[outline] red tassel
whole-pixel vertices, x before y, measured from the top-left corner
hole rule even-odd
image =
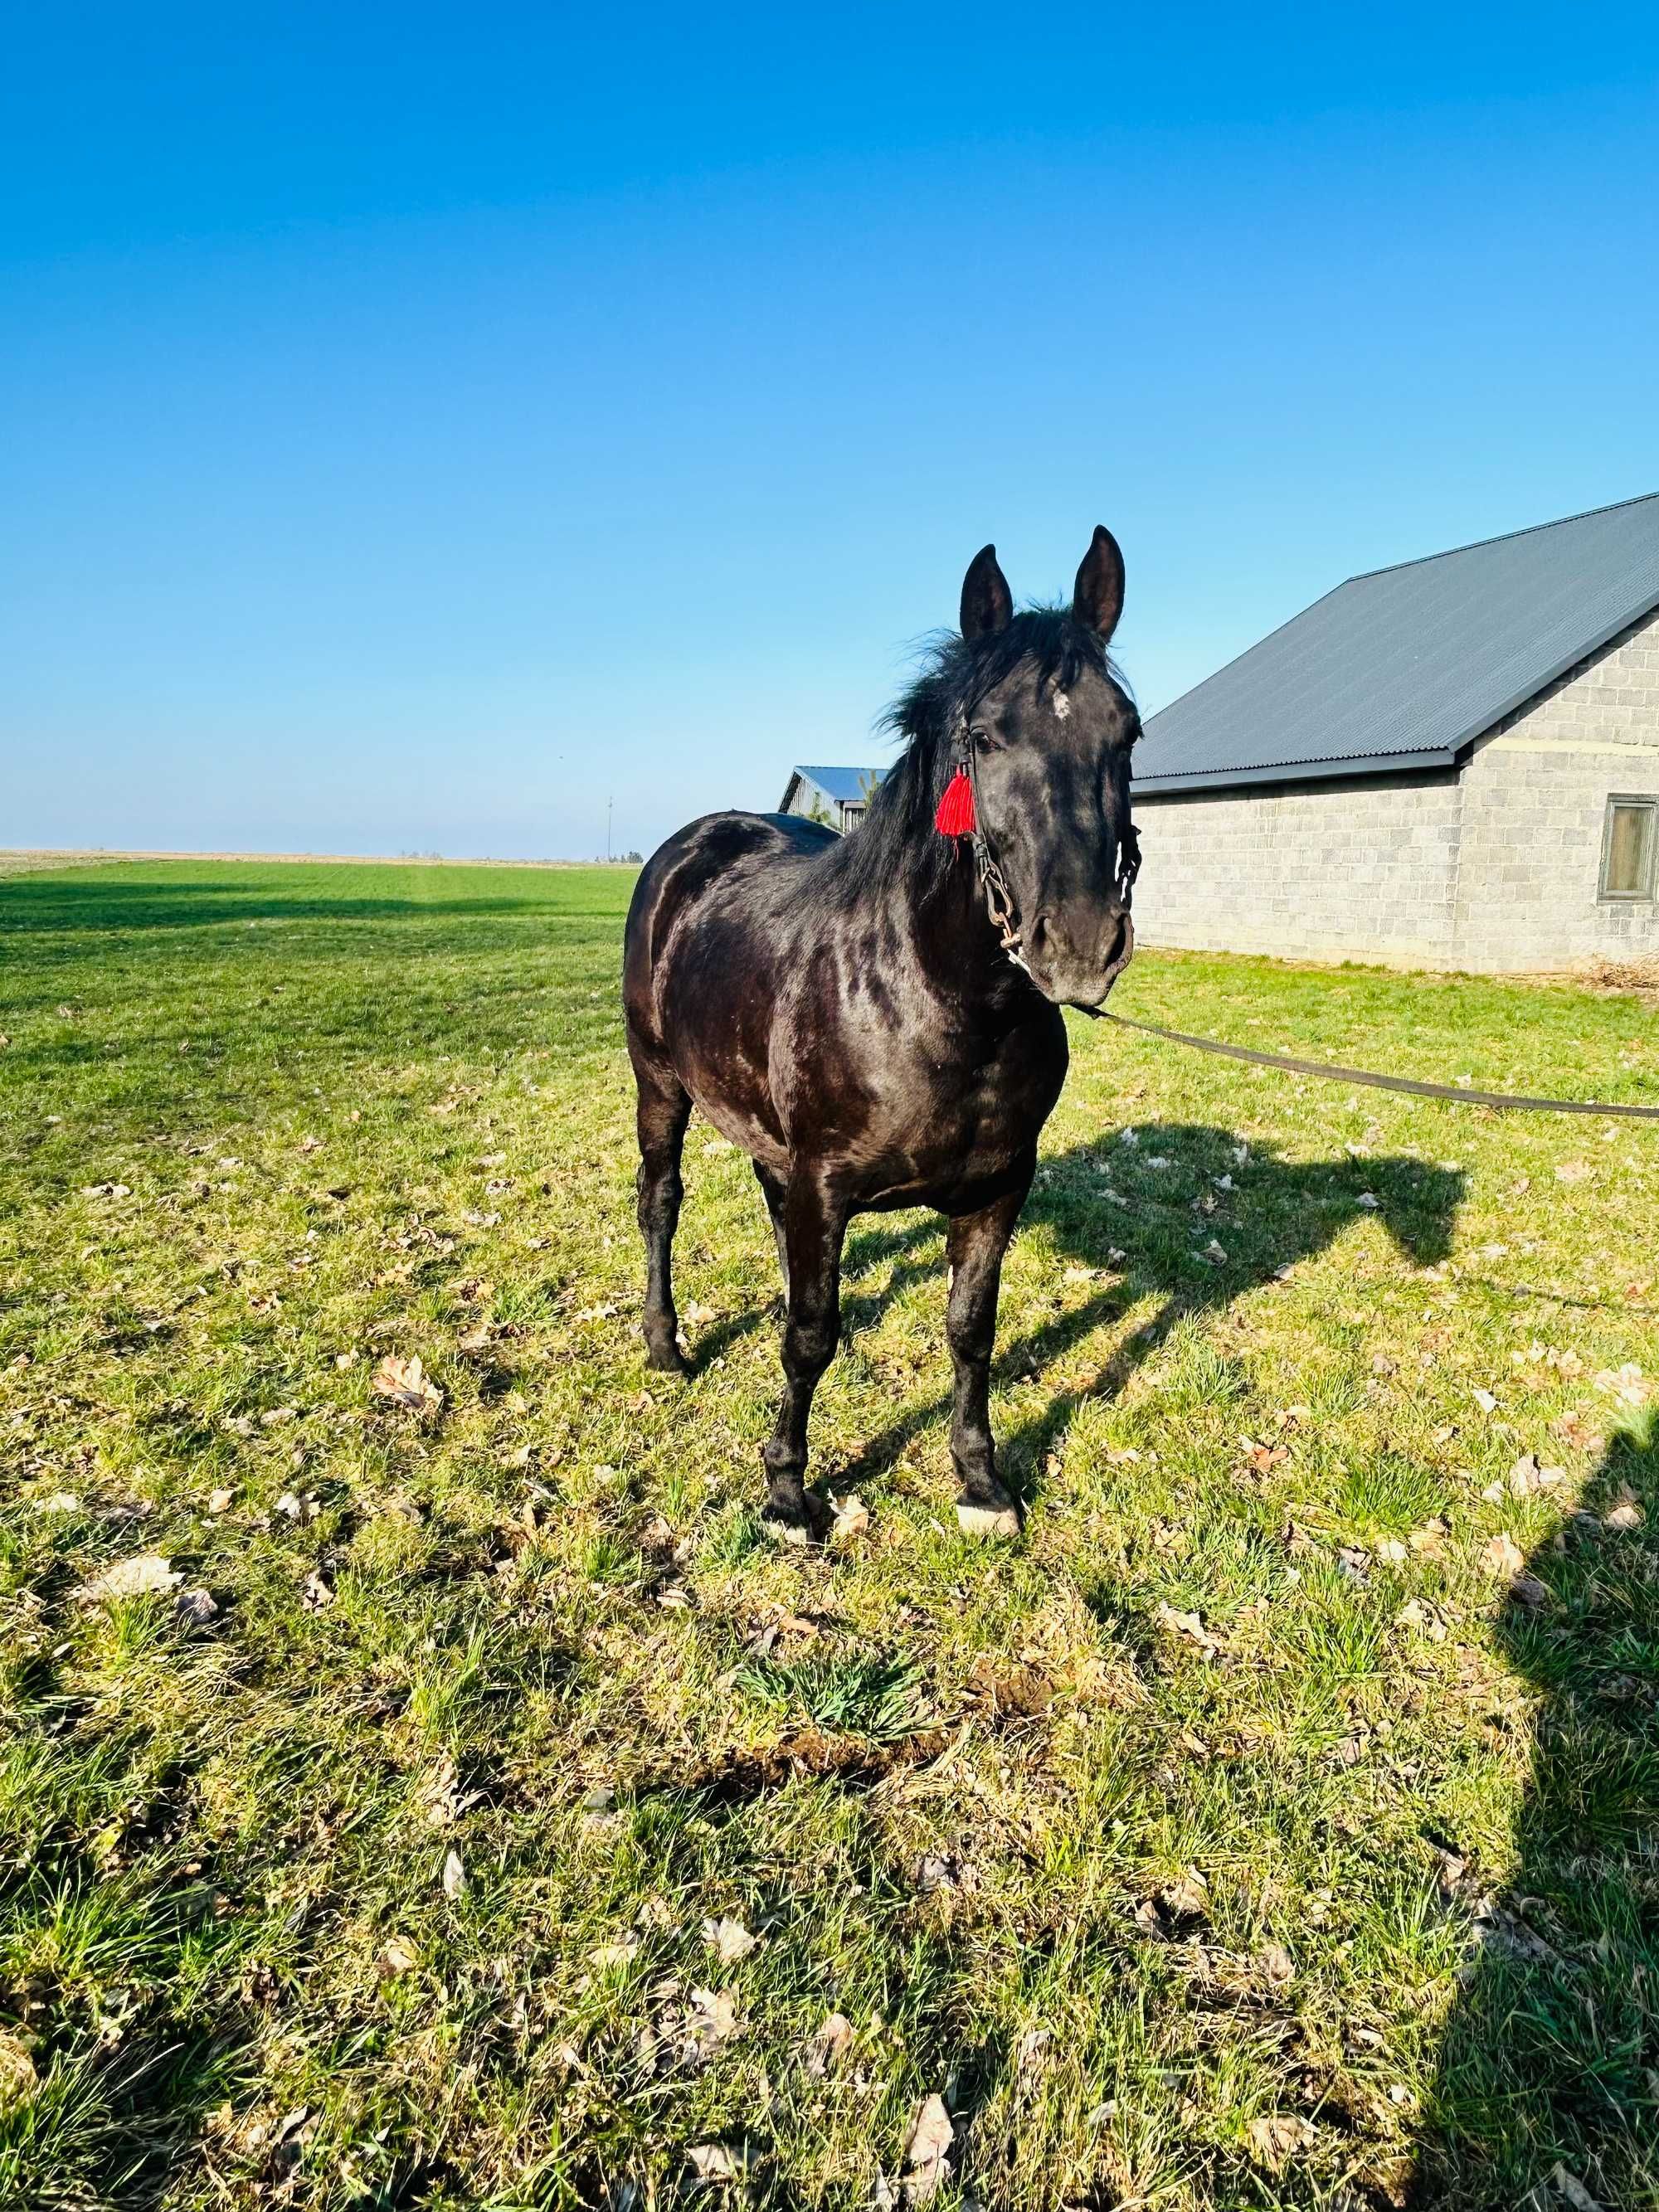
[[[958,767],[947,786],[936,812],[935,827],[941,835],[952,837],[973,834],[976,826],[973,787],[966,773]]]

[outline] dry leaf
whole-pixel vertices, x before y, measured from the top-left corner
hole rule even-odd
[[[169,1560],[155,1553],[144,1553],[112,1565],[81,1588],[76,1599],[82,1603],[171,1592],[183,1581],[182,1573],[171,1568]]]
[[[1604,1516],[1604,1526],[1617,1531],[1627,1531],[1643,1526],[1645,1518],[1643,1508],[1626,1489],[1619,1502]]]
[[[1512,1600],[1531,1609],[1540,1609],[1550,1602],[1550,1594],[1547,1587],[1534,1576],[1522,1572],[1516,1575],[1510,1583],[1508,1594]]]
[[[687,2033],[694,2045],[706,2048],[732,2039],[738,2032],[735,2002],[730,1991],[693,1988],[684,2021]]]
[[[1648,1382],[1640,1368],[1632,1363],[1626,1363],[1617,1370],[1601,1370],[1594,1377],[1595,1386],[1623,1404],[1638,1408],[1645,1405],[1655,1392],[1655,1386]]]
[[[452,1847],[447,1853],[442,1863],[441,1880],[445,1896],[455,1900],[464,1891],[467,1883],[464,1865],[459,1851]]]
[[[229,1509],[235,1494],[234,1489],[228,1487],[218,1487],[210,1492],[207,1502],[207,1510],[213,1515],[222,1515]]]
[[[714,1951],[723,1965],[735,1963],[750,1954],[757,1946],[759,1938],[739,1921],[727,1916],[718,1919],[704,1919],[702,1932],[705,1943]]]
[[[404,1358],[388,1353],[381,1360],[372,1378],[374,1390],[400,1407],[423,1415],[434,1412],[442,1405],[442,1394],[424,1371],[418,1355]]]
[[[843,2014],[832,2011],[821,2024],[807,2045],[805,2062],[808,2075],[820,2079],[836,2069],[843,2062],[852,2047],[855,2035],[852,2022]]]
[[[601,1972],[618,1971],[630,1965],[638,1955],[641,1947],[639,1940],[630,1936],[619,1941],[595,1948],[587,1954],[588,1962]]]
[[[846,1541],[867,1531],[871,1524],[871,1516],[856,1492],[849,1492],[839,1497],[831,1494],[830,1502],[835,1516],[830,1534],[832,1541]]]
[[[1524,1498],[1534,1494],[1539,1486],[1540,1466],[1535,1455],[1525,1454],[1519,1457],[1511,1467],[1507,1480],[1510,1492],[1517,1498]]]
[[[1274,1986],[1284,1986],[1295,1978],[1296,1969],[1294,1960],[1287,1949],[1281,1944],[1270,1942],[1263,1947],[1259,1954],[1259,1962],[1265,1978]]]
[[[1288,1460],[1290,1455],[1288,1447],[1282,1445],[1269,1445],[1243,1435],[1239,1441],[1245,1455],[1245,1463],[1249,1471],[1261,1475],[1269,1474],[1278,1466]]]
[[[1601,2212],[1601,2208],[1581,2181],[1559,2161],[1553,2169],[1549,2179],[1551,2186],[1564,2198],[1574,2212]]]
[[[302,1602],[307,1610],[322,1610],[332,1605],[335,1601],[335,1592],[320,1573],[313,1571],[306,1578],[301,1589]]]
[[[1159,1625],[1200,1650],[1206,1659],[1213,1658],[1218,1649],[1216,1640],[1208,1632],[1198,1613],[1180,1612],[1161,1601],[1155,1615]]]
[[[717,2142],[692,2145],[687,2152],[687,2157],[699,2180],[708,2185],[734,2181],[739,2177],[739,2160],[727,2146]]]
[[[178,1612],[191,1625],[198,1626],[204,1626],[218,1615],[220,1608],[209,1590],[202,1587],[195,1587],[179,1591],[175,1601]]]
[[[1507,1532],[1500,1532],[1490,1540],[1480,1555],[1480,1564],[1485,1571],[1494,1576],[1515,1576],[1524,1567],[1526,1555]]]
[[[1157,1895],[1157,1904],[1170,1919],[1176,1922],[1206,1918],[1209,1908],[1207,1886],[1201,1875],[1190,1869],[1179,1881],[1159,1890]]]
[[[1498,1402],[1495,1395],[1488,1389],[1476,1388],[1472,1394],[1475,1401],[1483,1412],[1490,1413],[1496,1410]]]
[[[0,2115],[7,2115],[33,2098],[38,2083],[38,2072],[28,2047],[16,2034],[0,2029]]]
[[[1447,1634],[1446,1624],[1436,1607],[1419,1599],[1413,1598],[1402,1606],[1394,1618],[1398,1625],[1424,1634],[1431,1641],[1443,1642]]]
[[[383,1978],[390,1978],[413,1972],[419,1964],[418,1954],[410,1943],[403,1938],[395,1936],[386,1942],[378,1957],[378,1970]]]
[[[1247,2132],[1252,2155],[1273,2172],[1279,2172],[1294,2155],[1310,2148],[1316,2139],[1314,2128],[1305,2119],[1295,2115],[1273,2114],[1252,2120]]]
[[[904,2151],[907,2197],[913,2205],[927,2203],[948,2175],[948,2154],[954,2139],[954,2130],[942,2097],[936,2093],[923,2100],[915,2112]]]

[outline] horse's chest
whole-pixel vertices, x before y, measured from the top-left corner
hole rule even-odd
[[[971,1145],[976,1150],[1020,1152],[1029,1146],[1056,1101],[1064,1070],[1064,1059],[1044,1050],[1008,1051],[975,1068],[951,1070],[948,1063],[939,1071],[931,1121],[949,1142]]]
[[[1020,1032],[994,1051],[967,1060],[943,1049],[910,1058],[893,1070],[896,1081],[881,1087],[880,1107],[866,1129],[867,1164],[872,1181],[897,1192],[959,1191],[965,1187],[999,1185],[1030,1150],[1059,1094],[1066,1064],[1064,1030],[1056,1022],[1054,1034]]]

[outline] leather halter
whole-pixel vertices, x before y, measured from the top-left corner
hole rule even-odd
[[[966,775],[973,794],[974,826],[970,836],[977,878],[983,894],[988,915],[1007,957],[1028,975],[1031,973],[1023,951],[1023,933],[1013,899],[991,843],[979,797],[975,755],[965,709],[959,711],[952,732],[951,745],[955,767]],[[1133,886],[1142,863],[1139,839],[1132,822],[1126,822],[1119,839],[1120,866],[1117,890],[1126,915],[1131,908]]]

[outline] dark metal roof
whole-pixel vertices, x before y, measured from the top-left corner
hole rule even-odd
[[[1146,793],[1260,781],[1280,781],[1454,763],[1462,748],[1659,605],[1659,493],[1350,579],[1148,720],[1135,757],[1135,790]]]
[[[883,781],[887,772],[885,767],[863,768],[847,766],[804,766],[794,767],[792,775],[810,781],[825,797],[840,804],[859,804]]]

